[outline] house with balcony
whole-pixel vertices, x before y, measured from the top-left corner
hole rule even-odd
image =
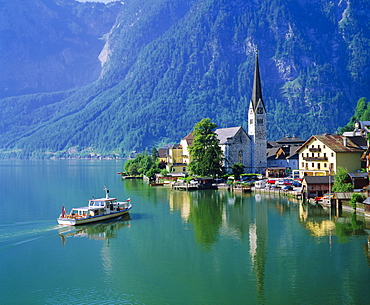
[[[338,167],[342,167],[347,168],[348,172],[358,172],[363,166],[361,159],[362,155],[364,152],[364,148],[356,144],[351,138],[335,134],[324,134],[322,135],[315,135],[310,137],[297,151],[299,158],[299,173],[300,177],[307,176],[320,176],[335,175]]]

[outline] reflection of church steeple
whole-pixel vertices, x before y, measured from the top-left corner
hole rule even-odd
[[[267,202],[263,201],[258,202],[254,205],[255,209],[253,213],[249,229],[250,252],[253,268],[256,278],[257,296],[260,301],[263,301],[265,293],[264,290],[265,268],[266,261],[267,245],[268,231],[267,206]]]

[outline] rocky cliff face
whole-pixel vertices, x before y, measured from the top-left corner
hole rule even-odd
[[[105,5],[101,3],[82,3],[70,0],[51,1],[47,0],[29,0],[27,1],[0,1],[0,50],[1,58],[0,81],[0,97],[37,92],[47,92],[63,90],[91,83],[99,77],[101,69],[101,64],[98,57],[105,43],[104,36],[110,29],[115,22],[117,15],[123,5],[118,2]]]
[[[333,132],[348,122],[359,98],[370,95],[370,85],[368,78],[370,67],[370,2],[366,0],[162,0],[135,0],[110,4],[78,3],[71,0],[29,0],[26,5],[7,1],[0,7],[1,53],[4,59],[0,71],[0,92],[10,94],[58,90],[77,87],[73,90],[47,94],[38,94],[0,100],[0,148],[21,149],[25,151],[45,150],[67,152],[71,147],[90,148],[106,152],[128,152],[176,142],[189,133],[196,122],[207,116],[220,127],[247,126],[247,111],[251,94],[255,52],[258,47],[264,100],[267,110],[267,136],[269,140],[275,140],[287,134],[295,134],[303,139],[318,133]]]

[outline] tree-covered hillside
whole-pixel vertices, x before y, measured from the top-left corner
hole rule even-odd
[[[315,133],[333,132],[347,123],[360,97],[370,95],[370,85],[366,78],[370,67],[370,22],[369,18],[370,2],[363,0],[346,1],[334,0],[260,0],[256,1],[230,0],[131,0],[125,2],[115,24],[107,35],[101,58],[103,67],[100,79],[87,86],[64,92],[15,97],[0,100],[1,135],[0,147],[8,151],[18,149],[24,157],[31,151],[69,152],[88,151],[123,154],[134,150],[139,151],[166,143],[177,142],[189,133],[196,122],[207,116],[221,128],[235,126],[247,127],[247,111],[251,95],[255,50],[259,49],[259,57],[263,94],[268,114],[268,140],[275,140],[287,134],[294,134],[304,139]]]

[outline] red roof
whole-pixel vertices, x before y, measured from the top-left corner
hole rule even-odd
[[[357,145],[349,138],[340,135],[334,134],[324,134],[322,135],[315,135],[310,137],[297,151],[298,152],[304,148],[313,140],[316,139],[335,152],[340,153],[360,153],[364,151],[362,148]]]

